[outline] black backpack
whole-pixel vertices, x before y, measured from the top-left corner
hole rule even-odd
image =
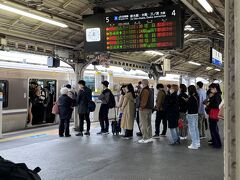
[[[94,101],[90,100],[88,103],[88,108],[89,112],[94,112],[96,108],[96,105]]]
[[[116,106],[115,98],[112,92],[110,90],[109,94],[110,92],[108,103],[107,104],[110,109],[117,107]]]
[[[42,170],[38,167],[33,170],[29,169],[26,165],[25,163],[14,163],[10,161],[6,160],[0,156],[0,179],[3,180],[41,180],[40,176],[37,174]]]

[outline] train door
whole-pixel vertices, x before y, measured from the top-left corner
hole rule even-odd
[[[53,104],[56,100],[57,85],[57,81],[52,79],[30,79],[29,82],[29,95],[28,93],[29,101],[29,106],[30,110],[28,116],[29,122],[33,123],[31,124],[33,125],[47,123],[54,123],[55,119],[55,116],[51,113],[52,111]]]

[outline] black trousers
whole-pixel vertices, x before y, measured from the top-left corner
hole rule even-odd
[[[140,122],[139,111],[136,111],[136,120],[139,130],[140,134],[141,133]]]
[[[65,132],[65,136],[69,135],[70,134],[69,131],[70,119],[60,119],[59,130],[59,135],[63,135]]]
[[[133,130],[130,130],[126,129],[125,132],[125,136],[128,137],[132,137],[133,135]]]
[[[80,113],[79,116],[79,120],[80,132],[83,132],[84,128],[84,120],[86,120],[87,124],[87,130],[89,133],[90,129],[90,124],[91,124],[90,120],[89,113]]]
[[[99,119],[102,133],[103,132],[108,132],[109,130],[109,121],[108,117],[109,109],[107,105],[108,104],[101,104],[99,112]]]
[[[218,123],[217,125],[218,121],[209,119],[209,126],[212,139],[213,145],[213,147],[220,148],[222,145],[219,133]]]
[[[156,112],[155,127],[155,134],[158,135],[159,135],[160,131],[160,125],[162,121],[163,127],[162,134],[165,135],[166,135],[167,129],[167,121],[164,111],[158,111]]]

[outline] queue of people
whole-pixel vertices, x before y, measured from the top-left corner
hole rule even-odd
[[[122,139],[130,139],[133,137],[134,121],[136,119],[139,129],[136,135],[143,137],[137,142],[142,144],[151,143],[155,138],[166,137],[167,129],[169,129],[171,137],[170,145],[177,145],[181,143],[181,141],[190,138],[191,144],[187,147],[190,149],[197,149],[201,147],[200,140],[206,138],[206,124],[209,123],[211,138],[208,143],[215,148],[221,148],[222,146],[218,128],[218,122],[219,106],[222,100],[221,97],[221,90],[219,85],[212,83],[209,87],[208,93],[203,88],[203,82],[197,82],[197,86],[191,85],[187,88],[185,84],[175,85],[168,85],[166,92],[163,84],[156,84],[157,96],[154,102],[154,92],[153,88],[149,88],[149,80],[143,79],[135,89],[131,83],[123,85],[120,90],[120,97],[116,106],[114,97],[109,87],[109,81],[102,81],[103,90],[98,98],[101,102],[99,113],[99,119],[101,130],[96,134],[101,135],[105,135],[109,134],[109,121],[108,114],[110,109],[115,107],[119,109],[118,125],[122,132]],[[84,119],[87,123],[87,129],[84,135],[89,136],[90,132],[89,103],[92,98],[92,93],[90,89],[86,87],[85,81],[81,80],[78,82],[79,86],[79,91],[75,102],[78,107],[79,119],[79,124],[80,128],[77,136],[83,136],[83,131]],[[67,89],[62,88],[59,100],[60,119],[59,136],[62,137],[65,131],[65,136],[69,138],[69,124],[74,104],[74,99],[69,94]],[[155,135],[152,134],[152,113],[156,110],[155,129]],[[163,128],[160,132],[160,125],[162,122]],[[206,117],[208,117],[208,123],[206,121]]]

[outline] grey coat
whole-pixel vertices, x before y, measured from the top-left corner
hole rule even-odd
[[[89,101],[92,100],[92,93],[91,89],[90,89],[86,87],[82,88],[84,89],[79,90],[77,98],[78,112],[80,114],[89,113],[88,106]]]

